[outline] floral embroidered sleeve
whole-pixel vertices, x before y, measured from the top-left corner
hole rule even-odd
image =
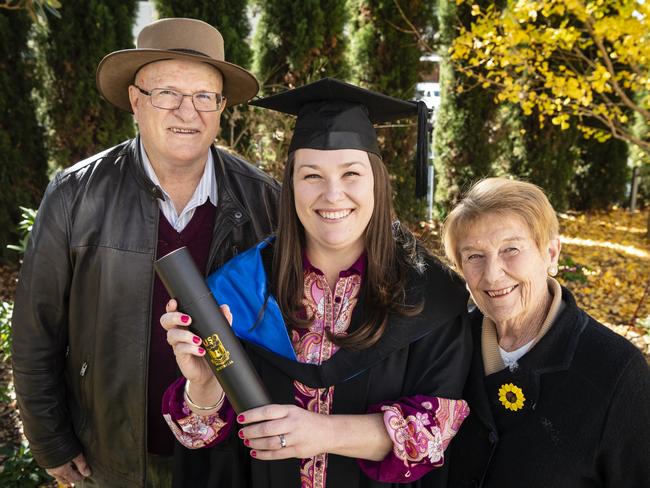
[[[190,449],[195,449],[213,446],[223,441],[229,436],[235,421],[235,414],[234,410],[225,397],[220,408],[213,415],[203,416],[193,413],[184,400],[183,392],[186,379],[181,377],[169,386],[163,395],[162,412],[164,418],[175,436],[181,444]]]
[[[393,449],[382,461],[376,462],[358,459],[358,463],[363,472],[369,477],[378,481],[392,483],[401,483],[415,481],[433,469],[444,464],[444,451],[469,413],[469,407],[465,401],[418,395],[417,396],[401,398],[397,402],[377,404],[369,407],[368,413],[383,413],[384,424],[393,443]]]

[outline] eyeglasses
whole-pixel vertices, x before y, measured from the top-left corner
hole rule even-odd
[[[137,85],[133,85],[143,94],[150,97],[151,104],[157,108],[169,110],[175,110],[180,108],[184,97],[191,97],[195,109],[200,112],[209,112],[218,111],[225,100],[221,93],[203,91],[190,94],[184,94],[174,90],[165,88],[156,88],[149,91],[143,89]]]

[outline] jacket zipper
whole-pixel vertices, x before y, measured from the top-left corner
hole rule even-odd
[[[239,225],[239,221],[244,216],[241,212],[237,210],[226,213],[224,209],[217,208],[217,215],[215,219],[214,231],[212,237],[212,241],[210,247],[209,255],[206,268],[203,275],[207,276],[214,271],[216,258],[222,245],[228,236],[234,232],[235,227]],[[233,257],[239,253],[238,244],[234,241],[230,241]],[[232,220],[229,231],[221,232],[221,228],[225,228],[223,224],[228,220]]]
[[[88,404],[88,400],[86,390],[86,381],[85,377],[88,367],[88,358],[86,357],[83,362],[81,367],[79,371],[79,385],[81,413],[81,421],[79,427],[81,431],[85,430],[88,421],[88,417],[87,412],[90,407]]]

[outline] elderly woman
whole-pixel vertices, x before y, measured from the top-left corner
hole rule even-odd
[[[475,345],[472,369],[465,391],[472,413],[452,444],[450,487],[580,488],[585,487],[649,487],[650,482],[650,374],[644,358],[634,346],[596,321],[577,306],[571,293],[552,277],[557,274],[560,242],[556,215],[544,193],[535,185],[501,178],[488,178],[476,184],[446,219],[443,236],[445,252],[465,278],[472,297],[478,308],[472,314],[472,330]]]

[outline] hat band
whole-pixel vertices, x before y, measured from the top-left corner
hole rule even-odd
[[[206,54],[202,52],[191,49],[179,48],[178,48],[167,49],[170,51],[180,52],[182,53],[189,54],[198,55],[206,57],[211,57]]]

